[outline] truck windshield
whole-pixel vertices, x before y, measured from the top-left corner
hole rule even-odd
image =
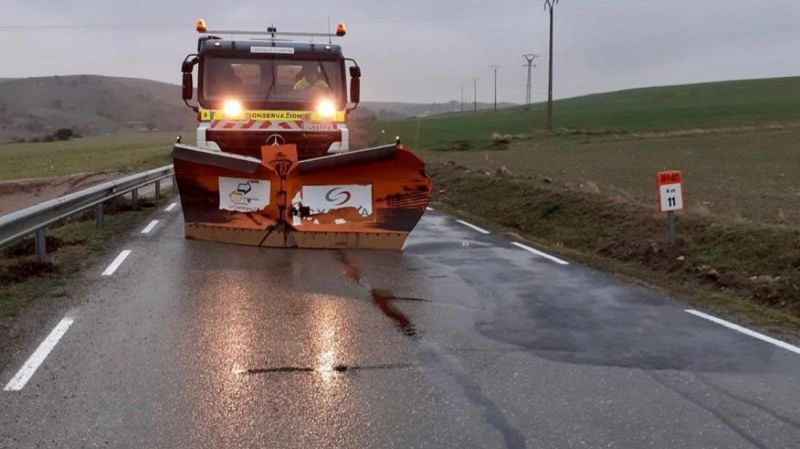
[[[228,98],[234,97],[257,107],[268,107],[267,104],[280,103],[297,103],[312,105],[321,98],[331,99],[336,105],[341,105],[344,96],[340,62],[328,60],[250,59],[237,59],[213,57],[205,57],[202,92],[205,102],[217,103]]]

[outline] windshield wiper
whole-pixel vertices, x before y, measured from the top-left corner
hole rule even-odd
[[[327,83],[329,93],[332,92],[331,84],[325,68],[320,59],[317,59],[318,66],[319,66],[325,79],[326,85]]]
[[[264,108],[267,109],[267,104],[272,92],[273,92],[276,78],[275,65],[274,61],[272,61],[271,70],[272,78],[271,83],[266,94],[266,96],[263,101]]]

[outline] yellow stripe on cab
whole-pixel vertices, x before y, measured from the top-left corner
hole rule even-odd
[[[345,111],[337,111],[333,119],[324,119],[315,111],[288,111],[266,110],[257,110],[243,111],[235,116],[229,116],[220,110],[210,110],[200,109],[200,121],[222,120],[241,121],[301,121],[324,122],[345,122]]]

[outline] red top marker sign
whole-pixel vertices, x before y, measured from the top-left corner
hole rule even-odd
[[[682,175],[680,171],[666,171],[662,172],[657,172],[657,182],[658,186],[670,184],[682,184]]]
[[[663,212],[669,212],[683,209],[682,182],[682,176],[680,171],[666,171],[657,173],[657,179],[659,195],[660,210]]]

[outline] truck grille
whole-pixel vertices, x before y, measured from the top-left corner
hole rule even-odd
[[[260,147],[267,144],[268,137],[275,135],[281,136],[287,144],[293,144],[297,145],[299,159],[305,159],[326,154],[331,144],[341,140],[341,131],[321,132],[281,132],[267,131],[263,132],[255,131],[238,132],[234,131],[215,131],[207,130],[206,135],[207,141],[214,141],[222,151],[242,155],[260,158]]]

